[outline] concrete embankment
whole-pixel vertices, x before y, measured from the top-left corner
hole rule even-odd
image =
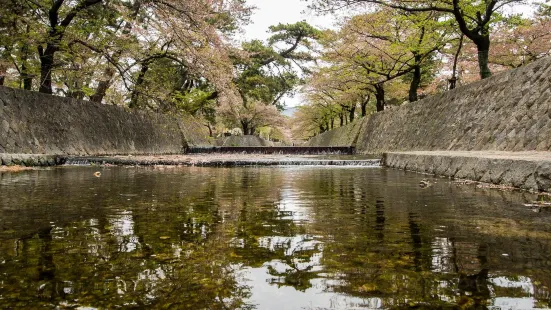
[[[214,145],[222,147],[266,147],[273,146],[273,142],[269,141],[257,136],[251,135],[245,135],[241,136],[235,136],[221,137],[215,140]]]
[[[359,132],[363,123],[363,119],[359,119],[352,123],[342,127],[337,128],[316,136],[312,138],[306,142],[305,146],[314,147],[325,147],[329,146],[336,147],[351,146],[355,146],[359,135]]]
[[[393,152],[385,153],[383,157],[383,164],[388,167],[432,174],[436,175],[514,187],[529,190],[551,192],[551,152],[492,152],[476,151],[472,152],[450,151],[434,152]]]
[[[426,98],[418,102],[406,104],[362,119],[351,125],[322,134],[308,142],[312,146],[343,146],[351,141],[359,154],[386,154],[384,164],[391,167],[522,188],[543,191],[551,191],[549,184],[549,160],[551,153],[551,58],[546,58],[520,68],[497,74],[493,77]],[[538,160],[526,153],[539,151]],[[347,138],[356,133],[356,138]]]
[[[8,166],[17,165],[29,167],[40,166],[54,166],[59,165],[63,163],[63,157],[55,155],[39,154],[14,154],[0,153],[0,165],[4,165]]]
[[[129,154],[155,154],[180,153],[189,145],[209,145],[207,128],[190,117],[169,115],[140,111],[131,111],[118,106],[97,104],[91,102],[15,89],[0,86],[0,153],[7,154],[92,155]]]
[[[350,125],[330,131],[313,138],[308,142],[308,146],[355,146],[358,153],[369,154],[381,154],[385,152],[424,151],[482,151],[551,151],[551,56],[520,68],[501,73],[484,80],[475,82],[444,93],[434,95],[414,103],[405,104],[361,119]]]
[[[105,155],[182,154],[189,148],[205,148],[212,147],[214,143],[224,146],[257,147],[274,145],[273,143],[256,136],[234,136],[221,138],[217,141],[210,137],[206,126],[191,116],[165,114],[143,111],[130,110],[122,107],[96,103],[0,86],[0,158],[5,165],[19,164],[28,166],[41,165],[51,165],[56,156],[61,157],[66,155],[93,156]]]

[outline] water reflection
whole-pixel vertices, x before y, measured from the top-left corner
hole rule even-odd
[[[551,213],[535,213],[521,205],[534,198],[531,194],[490,191],[455,185],[444,179],[434,179],[434,186],[424,189],[418,187],[420,175],[385,169],[345,168],[247,168],[225,169],[199,168],[103,168],[101,178],[93,177],[94,169],[70,168],[0,175],[0,306],[25,308],[86,306],[99,308],[132,307],[191,309],[231,309],[255,307],[259,309],[440,308],[488,309],[495,307],[520,309],[551,306]]]

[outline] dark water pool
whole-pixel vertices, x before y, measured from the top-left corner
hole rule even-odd
[[[535,212],[521,204],[538,198],[531,194],[482,189],[453,183],[446,179],[429,178],[436,184],[423,190],[418,184],[423,175],[379,168],[118,168],[65,167],[56,169],[0,175],[0,308],[108,308],[226,309],[245,308],[270,309],[362,309],[367,308],[522,309],[551,307],[551,212]]]

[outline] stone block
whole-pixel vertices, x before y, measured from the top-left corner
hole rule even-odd
[[[538,190],[543,191],[551,192],[551,163],[544,163],[540,165],[539,165],[536,170],[534,174]]]

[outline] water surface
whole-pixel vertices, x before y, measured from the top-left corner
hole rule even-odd
[[[381,168],[282,167],[264,168],[179,168],[65,167],[52,169],[0,175],[0,308],[29,308],[48,307],[214,309],[256,308],[261,309],[467,308],[478,309],[521,309],[551,307],[551,212],[535,212],[521,204],[537,198],[532,194],[483,189],[453,183],[447,179],[429,178],[435,184],[425,189],[418,187],[423,175]]]

